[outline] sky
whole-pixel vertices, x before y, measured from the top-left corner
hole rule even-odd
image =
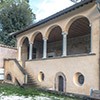
[[[36,15],[36,20],[38,21],[47,17],[55,13],[68,7],[74,4],[74,3],[69,0],[30,0],[30,4],[29,2],[31,8],[32,8],[33,11]]]

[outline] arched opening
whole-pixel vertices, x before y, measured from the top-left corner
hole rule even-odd
[[[65,75],[61,72],[60,72],[56,74],[55,81],[55,90],[63,92],[67,91],[66,90],[66,79]]]
[[[27,37],[23,40],[22,47],[22,52],[21,50],[22,58],[23,63],[27,60],[29,59],[29,41]]]
[[[70,25],[68,32],[68,55],[79,54],[86,53],[90,53],[91,51],[91,29],[89,21],[86,17],[82,17],[77,19]]]
[[[12,81],[12,76],[9,74],[7,74],[7,78],[5,78],[9,81]]]
[[[51,30],[49,34],[47,46],[47,57],[55,57],[63,55],[62,54],[62,29],[58,26],[56,26],[52,29]]]
[[[58,91],[62,91],[63,93],[64,90],[63,86],[64,88],[64,80],[62,76],[59,76],[58,79]]]
[[[40,32],[36,34],[33,44],[33,50],[32,55],[32,59],[38,59],[43,57],[43,43],[42,34]]]
[[[44,77],[45,77],[43,72],[40,72],[38,76],[38,80],[41,82],[44,81]]]

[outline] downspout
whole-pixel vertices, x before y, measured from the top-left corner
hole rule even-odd
[[[96,0],[97,9],[99,13],[99,91],[100,89],[100,0]]]

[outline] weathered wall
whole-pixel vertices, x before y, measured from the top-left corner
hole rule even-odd
[[[82,94],[86,94],[89,95],[92,88],[93,89],[98,90],[99,86],[99,78],[98,74],[99,76],[99,71],[97,62],[97,58],[96,55],[88,55],[86,56],[76,56],[57,59],[37,60],[39,61],[27,61],[26,64],[26,68],[27,72],[31,74],[32,77],[33,75],[33,79],[37,82],[37,84],[41,86],[46,87],[49,89],[51,89],[55,90],[55,85],[56,83],[55,84],[56,79],[55,81],[56,75],[57,73],[61,72],[65,75],[66,79],[66,86],[65,88],[66,92]],[[79,72],[83,74],[85,79],[84,84],[82,86],[77,84],[77,83],[74,82],[74,77],[77,72]],[[40,82],[38,79],[39,73],[42,71],[44,74],[44,81]]]
[[[3,45],[0,44],[0,68],[3,68],[3,59],[6,58],[6,59],[9,58],[17,58],[17,49],[7,46]]]
[[[5,71],[4,75],[5,73],[5,81],[7,81],[9,83],[16,83],[16,78],[17,80],[21,85],[24,84],[25,80],[25,75],[18,66],[18,62],[17,64],[15,60],[11,60],[7,59],[9,60],[5,60],[4,65]],[[11,80],[8,80],[7,77],[8,74],[10,74],[12,78]]]

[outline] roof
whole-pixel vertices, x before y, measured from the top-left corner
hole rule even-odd
[[[86,0],[82,1],[78,3],[74,4],[76,5],[70,6],[70,7],[60,11],[44,19],[39,21],[39,22],[33,24],[22,30],[15,32],[14,32],[9,35],[13,36],[11,35],[15,36],[21,33],[33,28],[43,24],[58,17],[63,15],[76,9],[85,5],[94,1],[95,0]]]

